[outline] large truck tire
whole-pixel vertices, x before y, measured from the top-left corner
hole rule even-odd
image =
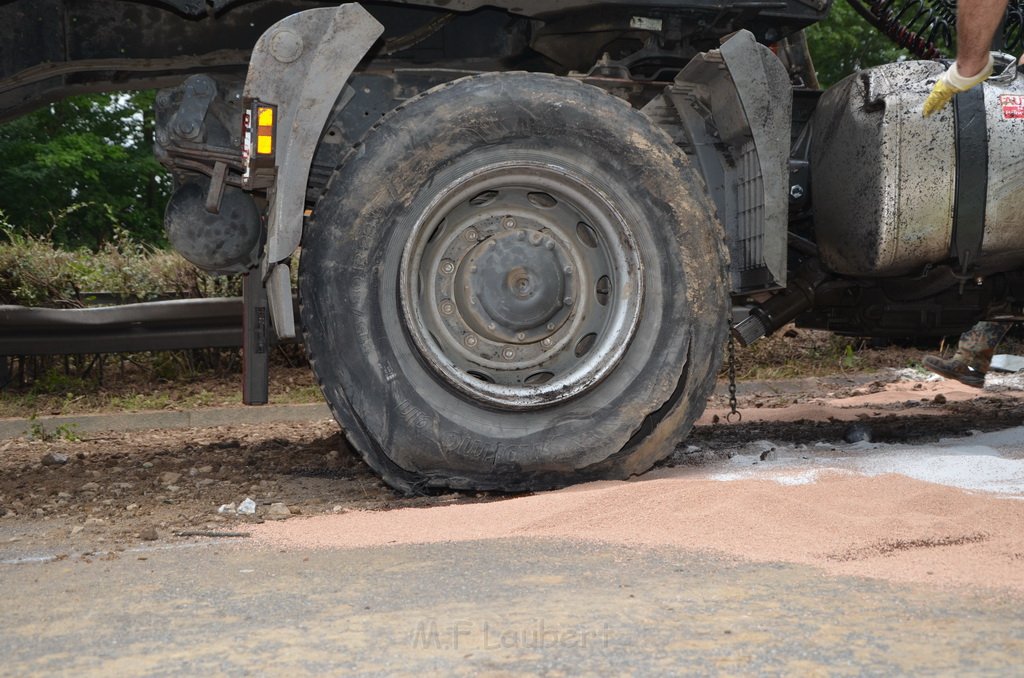
[[[722,233],[702,184],[671,139],[642,114],[599,89],[554,76],[510,73],[474,76],[440,86],[398,108],[377,124],[333,176],[305,230],[299,272],[302,319],[309,356],[325,396],[353,445],[390,485],[409,493],[435,488],[519,491],[549,488],[589,479],[626,477],[646,470],[672,452],[704,408],[718,368],[727,320],[727,265]]]

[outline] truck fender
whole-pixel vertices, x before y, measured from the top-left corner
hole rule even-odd
[[[310,9],[293,14],[272,25],[258,40],[253,50],[243,92],[246,102],[256,101],[276,106],[276,180],[268,193],[267,240],[261,266],[261,275],[267,288],[275,331],[280,338],[295,337],[289,277],[285,261],[298,247],[302,234],[307,180],[315,149],[333,107],[354,69],[383,32],[384,27],[359,4],[349,3],[333,8]]]
[[[683,68],[668,91],[668,98],[675,106],[729,240],[734,293],[750,293],[786,287],[787,281],[786,251],[789,198],[789,164],[792,109],[792,88],[786,68],[768,48],[758,43],[749,31],[740,30],[721,45],[720,49],[698,54]]]

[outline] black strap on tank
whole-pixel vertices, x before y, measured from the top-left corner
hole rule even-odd
[[[954,99],[956,174],[953,222],[953,234],[950,254],[958,260],[961,274],[966,274],[977,261],[984,234],[985,215],[988,178],[988,145],[986,115],[984,104],[984,85],[979,85],[957,95]]]

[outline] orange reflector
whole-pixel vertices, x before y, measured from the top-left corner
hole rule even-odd
[[[258,155],[271,155],[274,151],[273,135],[274,129],[274,109],[270,107],[259,106],[257,110],[257,141],[256,150]]]

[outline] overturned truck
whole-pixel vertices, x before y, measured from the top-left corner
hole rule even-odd
[[[745,345],[791,321],[839,332],[877,335],[950,334],[985,318],[1018,318],[1024,298],[1024,174],[1012,170],[1024,164],[1024,84],[1010,59],[1000,75],[927,120],[921,116],[922,101],[945,66],[936,61],[910,61],[864,70],[821,93],[800,31],[828,13],[830,0],[783,0],[778,2],[418,0],[337,5],[296,0],[17,0],[0,3],[0,19],[12,34],[1,48],[0,118],[11,118],[69,93],[156,86],[156,153],[176,182],[165,220],[169,241],[191,262],[208,271],[245,274],[245,396],[248,403],[265,402],[269,341],[301,333],[325,397],[353,445],[390,485],[408,492],[436,488],[522,490],[641,473],[672,451],[704,409],[730,335]],[[860,11],[922,56],[934,57],[951,18],[939,13],[926,26],[901,26],[890,1]],[[293,274],[297,267],[299,323],[293,315]]]

